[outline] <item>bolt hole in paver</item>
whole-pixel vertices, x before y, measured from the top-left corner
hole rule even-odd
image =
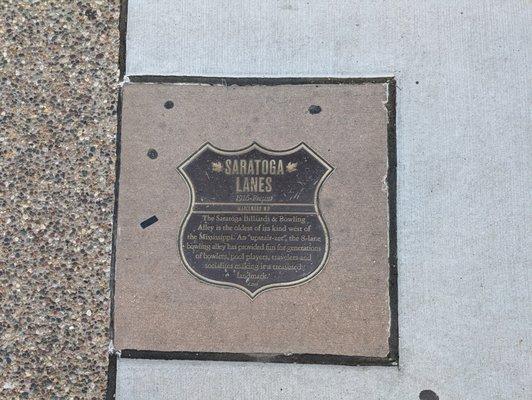
[[[164,103],[164,107],[167,109],[171,109],[175,106],[174,105],[173,101],[169,100]]]
[[[154,149],[149,149],[147,153],[147,156],[151,159],[156,159],[158,156],[158,152]]]
[[[315,114],[319,114],[321,111],[322,110],[320,106],[318,105],[310,105],[308,109],[309,113],[314,115]]]
[[[436,393],[431,390],[424,390],[420,392],[419,397],[420,400],[439,400],[439,398]]]
[[[148,227],[152,225],[158,221],[158,219],[155,215],[141,222],[140,225],[142,229],[146,229]]]

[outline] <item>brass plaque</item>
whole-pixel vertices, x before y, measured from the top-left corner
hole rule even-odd
[[[333,168],[304,143],[286,151],[273,151],[255,143],[243,149],[231,151],[219,149],[208,142],[180,166],[179,170],[189,186],[191,199],[190,207],[180,231],[179,248],[184,264],[193,275],[207,283],[238,288],[253,298],[264,290],[301,284],[316,276],[324,266],[329,250],[327,229],[318,209],[318,191]]]

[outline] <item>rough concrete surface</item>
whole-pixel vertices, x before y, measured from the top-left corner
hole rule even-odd
[[[109,319],[109,276],[112,220],[118,67],[118,1],[31,1],[1,0],[0,5],[0,181],[1,185],[0,208],[0,393],[1,399],[103,399],[105,394]]]
[[[531,15],[530,2],[524,0],[430,1],[387,0],[373,1],[250,1],[200,0],[196,2],[129,0],[127,74],[247,76],[364,76],[395,75],[398,83],[398,220],[400,368],[315,366],[171,361],[118,360],[118,399],[215,399],[408,399],[429,398],[431,389],[441,399],[527,399],[531,397],[530,348],[530,276],[530,142],[529,59]]]

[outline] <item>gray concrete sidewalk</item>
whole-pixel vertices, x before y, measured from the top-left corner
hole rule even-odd
[[[309,1],[204,1],[186,2],[129,0],[127,74],[231,76],[364,76],[395,75],[398,86],[397,140],[398,144],[398,220],[400,367],[348,367],[170,361],[119,360],[118,368],[118,399],[154,399],[416,399],[423,390],[433,390],[441,399],[526,399],[530,397],[530,246],[528,201],[530,186],[530,103],[527,96],[530,7],[525,1],[421,2],[399,1]]]

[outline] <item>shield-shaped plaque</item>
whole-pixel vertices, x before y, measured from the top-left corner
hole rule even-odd
[[[304,143],[288,150],[276,151],[265,148],[256,143],[239,150],[222,150],[207,143],[177,168],[188,184],[191,198],[190,207],[180,230],[179,247],[182,259],[188,271],[201,280],[212,284],[239,288],[252,298],[261,292],[270,288],[291,286],[307,282],[318,274],[323,268],[329,252],[329,239],[327,229],[318,208],[318,194],[321,186],[333,168]]]

